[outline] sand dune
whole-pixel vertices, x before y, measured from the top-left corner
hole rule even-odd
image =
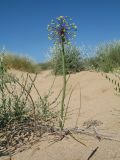
[[[85,121],[96,120],[100,121],[101,123],[97,128],[98,132],[108,135],[113,138],[120,139],[120,119],[118,115],[120,115],[118,111],[120,106],[120,97],[116,95],[112,85],[100,73],[84,71],[76,74],[71,74],[68,84],[67,89],[67,93],[69,93],[71,85],[74,90],[70,102],[69,111],[73,110],[72,111],[67,120],[65,124],[65,128],[70,128],[75,127],[76,122],[76,118],[78,114],[78,110],[80,105],[80,88],[81,90],[81,111],[78,124],[78,127],[83,127],[83,124]],[[20,153],[16,154],[13,158],[15,160],[87,160],[87,158],[93,149],[97,146],[99,147],[97,151],[91,160],[120,160],[120,143],[118,142],[106,140],[101,140],[100,143],[97,139],[83,135],[75,135],[77,139],[81,139],[82,137],[82,141],[88,146],[86,147],[74,140],[70,137],[65,138],[61,141],[53,144],[54,145],[49,146],[49,139],[52,137],[49,137],[43,141],[34,145],[29,149]],[[41,95],[45,94],[48,90],[53,82],[54,76],[51,75],[50,71],[45,71],[38,75],[37,79],[35,83]],[[54,98],[59,92],[62,86],[62,77],[57,75],[53,89],[54,92],[51,98]],[[18,76],[23,73],[16,71],[11,71]],[[32,93],[35,99],[36,94],[33,89]],[[4,156],[0,159],[6,159]]]

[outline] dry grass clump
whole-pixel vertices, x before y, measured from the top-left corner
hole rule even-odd
[[[8,69],[14,69],[24,71],[31,73],[39,73],[41,69],[40,69],[39,65],[29,58],[24,56],[21,56],[9,53],[10,52],[6,52],[4,56],[4,63]]]

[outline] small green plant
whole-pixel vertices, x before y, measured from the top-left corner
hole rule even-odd
[[[65,108],[64,104],[66,92],[66,63],[65,54],[66,56],[65,49],[65,45],[69,44],[71,39],[73,39],[76,35],[76,30],[77,28],[75,24],[70,22],[72,19],[66,16],[64,17],[65,16],[61,16],[56,19],[57,20],[52,20],[50,25],[48,25],[48,31],[50,32],[48,36],[48,37],[50,40],[54,40],[55,44],[59,45],[61,48],[61,52],[60,50],[62,62],[62,67],[63,83],[63,91],[61,103],[60,121],[60,128],[62,132],[64,125],[64,118]]]

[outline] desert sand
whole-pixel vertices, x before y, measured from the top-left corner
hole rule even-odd
[[[111,83],[100,74],[102,73],[83,71],[75,74],[71,74],[67,87],[67,92],[69,95],[70,87],[74,88],[74,90],[70,101],[69,110],[71,114],[68,117],[65,124],[65,128],[74,128],[76,123],[76,119],[77,117],[80,104],[80,88],[81,90],[81,110],[78,123],[78,128],[83,128],[84,122],[92,120],[96,120],[101,122],[97,128],[98,133],[104,134],[114,139],[120,140],[120,114],[119,110],[120,104],[120,97],[115,94],[114,87]],[[50,139],[54,137],[50,136],[41,139],[44,140],[35,144],[29,149],[18,153],[13,156],[13,160],[86,160],[90,154],[97,146],[99,147],[97,151],[90,160],[120,160],[120,142],[115,141],[111,140],[104,140],[106,139],[100,141],[96,138],[85,135],[76,134],[75,137],[80,140],[86,144],[86,146],[82,145],[73,139],[68,135],[61,141],[57,142],[53,144],[50,143]],[[50,71],[44,71],[38,75],[37,79],[35,83],[42,96],[47,92],[51,85],[53,81],[54,77]],[[62,86],[62,77],[57,75],[53,89],[53,98],[58,94]],[[19,77],[23,72],[11,71]],[[0,160],[7,160],[7,157],[1,157]],[[36,97],[36,93],[33,91],[32,93],[34,97]]]

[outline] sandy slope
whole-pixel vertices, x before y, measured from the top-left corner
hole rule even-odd
[[[120,108],[120,97],[114,94],[113,86],[103,77],[102,77],[100,73],[90,72],[85,71],[76,74],[72,74],[68,83],[67,94],[71,86],[71,84],[74,89],[70,103],[69,111],[73,110],[71,114],[66,122],[65,127],[70,128],[75,126],[78,110],[80,103],[80,89],[81,87],[82,101],[82,107],[78,126],[81,127],[85,121],[92,120],[98,120],[103,123],[97,128],[100,133],[102,133],[113,136],[115,138],[120,139],[120,119],[116,110]],[[81,145],[70,137],[66,138],[59,142],[49,146],[50,143],[48,142],[50,137],[39,143],[35,145],[30,149],[17,154],[12,158],[15,160],[86,160],[91,151],[97,146],[99,146],[99,148],[95,155],[90,159],[95,160],[120,160],[120,143],[112,141],[105,140],[99,141],[94,138],[83,135],[75,135],[78,139],[82,138],[82,141],[88,146],[86,147]],[[36,82],[36,85],[41,94],[44,94],[50,87],[53,81],[54,77],[50,73],[50,71],[46,71],[38,75]],[[57,94],[61,88],[62,84],[62,76],[57,76],[54,87],[53,86],[54,93],[52,98],[54,98]],[[14,74],[20,75],[20,72],[13,71]],[[36,93],[33,91],[34,98],[36,97]],[[3,157],[0,159],[4,159]]]

